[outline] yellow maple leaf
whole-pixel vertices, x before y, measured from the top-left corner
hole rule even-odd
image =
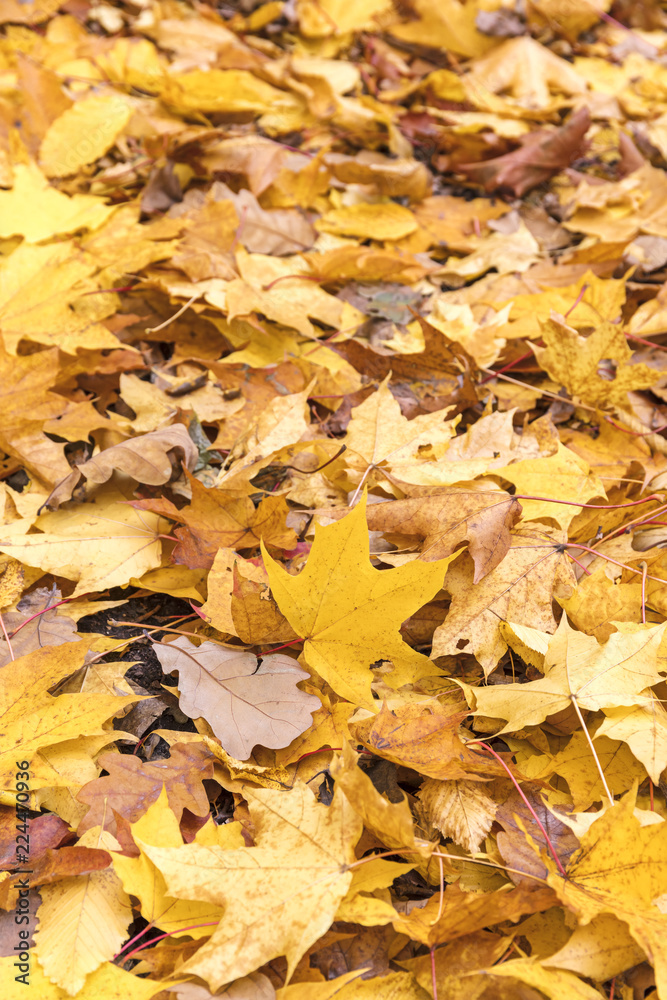
[[[0,770],[5,785],[18,755],[28,760],[41,748],[73,739],[83,734],[101,733],[103,723],[122,708],[141,699],[139,695],[121,696],[95,693],[85,694],[63,694],[56,697],[49,694],[49,688],[82,665],[89,643],[79,642],[68,642],[58,646],[45,646],[13,661],[10,678],[5,668],[0,685],[0,714],[4,732],[3,745],[0,751]],[[80,750],[85,760],[85,748]]]
[[[292,576],[270,557],[263,545],[262,552],[273,596],[292,627],[305,640],[304,651],[306,662],[344,698],[367,708],[376,709],[377,705],[371,694],[371,664],[382,658],[391,660],[394,669],[385,679],[395,688],[433,673],[434,669],[428,658],[409,647],[399,635],[399,627],[410,615],[434,596],[442,586],[445,571],[452,557],[430,563],[412,562],[395,569],[380,571],[370,566],[365,497],[342,521],[318,529],[307,565],[298,576]]]
[[[70,877],[41,887],[42,902],[38,912],[39,927],[35,934],[35,953],[47,977],[71,995],[76,995],[84,985],[87,976],[113,957],[127,935],[127,929],[132,920],[132,911],[129,897],[123,889],[120,880],[111,867],[90,874]],[[111,834],[98,827],[87,831],[78,841],[79,846],[107,849],[119,849],[120,845]]]
[[[474,702],[477,714],[508,720],[501,732],[510,732],[543,722],[546,718],[568,708],[576,701],[581,709],[597,710],[635,705],[644,689],[663,680],[660,671],[665,669],[658,656],[666,625],[640,627],[638,631],[625,635],[619,632],[612,634],[604,645],[599,645],[596,639],[573,630],[564,615],[557,631],[550,641],[544,664],[544,678],[526,683],[474,688],[462,684],[468,698]]]
[[[138,576],[161,565],[160,525],[167,523],[149,511],[136,511],[129,507],[117,493],[110,493],[98,495],[98,502],[81,504],[70,510],[60,510],[42,515],[35,523],[41,534],[25,534],[30,525],[20,521],[2,528],[0,534],[0,549],[24,563],[78,582],[72,597],[128,583],[131,577]]]
[[[620,327],[605,320],[586,338],[582,337],[559,316],[553,313],[551,319],[542,326],[545,347],[533,347],[538,362],[557,384],[564,386],[574,398],[590,405],[602,407],[627,405],[627,391],[651,388],[660,379],[660,373],[644,364],[628,365],[632,353]],[[600,375],[600,368],[603,361],[611,362],[613,370]]]
[[[342,794],[337,794],[329,808],[317,802],[307,786],[301,784],[290,791],[244,788],[255,827],[255,846],[230,850],[190,843],[176,848],[141,845],[146,855],[163,874],[170,896],[226,905],[224,916],[212,936],[180,970],[204,978],[214,990],[255,970],[278,955],[287,956],[288,980],[301,956],[329,928],[339,904],[346,894],[352,881],[352,871],[346,867],[354,861],[353,848],[361,833],[361,823]]]

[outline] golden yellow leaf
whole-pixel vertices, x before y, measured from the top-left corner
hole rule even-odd
[[[605,709],[605,718],[596,735],[605,735],[614,740],[620,740],[626,743],[636,759],[643,764],[652,781],[657,784],[667,764],[667,712],[662,703],[651,690],[647,689],[640,696],[641,703],[630,706]]]
[[[188,927],[188,936],[198,939],[210,936],[212,932],[211,924],[219,920],[223,912],[221,907],[210,903],[198,903],[171,897],[167,894],[164,878],[142,850],[139,857],[129,857],[114,851],[111,856],[114,869],[125,890],[139,899],[142,917],[165,932],[170,932],[177,937]],[[143,844],[159,847],[181,847],[183,842],[177,819],[169,805],[164,786],[159,797],[136,822],[131,824],[132,837],[141,850]],[[243,840],[237,824],[228,824],[218,829],[236,835],[236,842],[229,836],[229,847],[243,847]],[[199,924],[208,924],[208,926],[195,927]]]
[[[107,206],[102,198],[91,195],[77,194],[71,197],[53,188],[34,163],[14,165],[14,187],[9,191],[0,191],[0,235],[4,237],[22,235],[28,243],[36,243],[56,235],[69,234],[82,229],[95,229],[102,225],[114,210],[112,206]]]
[[[118,95],[87,97],[77,102],[52,123],[42,141],[39,158],[40,165],[47,177],[62,177],[74,174],[82,167],[94,162],[111,148],[131,117],[132,107]]]
[[[667,927],[664,903],[667,892],[667,873],[666,852],[667,824],[653,814],[643,814],[648,822],[643,824],[635,813],[635,793],[628,793],[623,799],[599,814],[580,837],[580,848],[573,856],[567,868],[567,877],[551,873],[547,878],[562,901],[584,925],[600,914],[612,914],[627,925],[631,935],[654,967],[659,996],[667,987],[667,956],[665,952],[665,934]]]
[[[358,766],[358,757],[352,749],[349,743],[345,742],[343,749],[343,756],[335,759],[329,767],[330,773],[368,829],[387,847],[412,849],[420,852],[426,857],[430,852],[430,845],[422,840],[417,844],[411,811],[406,798],[398,802],[390,801],[378,792],[370,779]],[[361,872],[362,876],[366,869],[365,865]]]
[[[460,556],[448,571],[444,586],[453,598],[445,623],[435,629],[432,656],[455,655],[462,649],[473,654],[482,665],[487,674],[492,671],[507,648],[502,630],[503,620],[539,627],[544,631],[551,632],[557,627],[550,607],[555,584],[561,581],[566,585],[575,581],[569,567],[560,565],[561,558],[553,547],[565,537],[563,532],[554,530],[539,522],[534,522],[529,526],[519,526],[511,532],[511,548],[501,563],[478,583],[474,584],[474,563],[468,555]]]
[[[572,1000],[597,1000],[600,994],[598,990],[584,982],[577,976],[570,972],[546,968],[538,961],[528,958],[521,958],[510,960],[485,971],[488,976],[514,979],[538,990],[552,1000],[561,1000],[565,997]]]
[[[72,241],[46,245],[21,244],[9,257],[2,258],[0,269],[0,319],[2,323],[4,347],[9,353],[16,354],[22,339],[49,346],[55,345],[65,352],[76,353],[77,348],[96,349],[113,349],[119,346],[119,340],[99,321],[111,311],[104,295],[97,298],[97,304],[92,314],[76,310],[85,301],[90,308],[91,300],[81,299],[84,293],[94,289],[95,283],[91,277],[95,269],[94,260],[76,249]]]
[[[599,645],[595,639],[573,630],[564,616],[557,631],[551,639],[545,659],[544,678],[516,686],[472,688],[463,685],[468,698],[475,703],[476,710],[480,715],[509,720],[501,732],[509,732],[542,722],[547,717],[569,708],[575,699],[581,709],[595,711],[635,705],[646,687],[659,683],[662,679],[660,672],[664,667],[658,657],[666,625],[646,626],[631,634],[613,633],[604,645]]]
[[[574,972],[591,979],[601,981],[620,974],[643,961],[645,956],[642,950],[631,937],[626,924],[609,912],[594,918],[590,923],[576,928],[565,945],[556,952],[543,959],[543,965],[548,968],[559,968]]]
[[[29,760],[38,749],[73,739],[81,734],[101,733],[104,722],[121,709],[139,700],[139,695],[123,696],[92,694],[65,694],[54,697],[48,693],[48,689],[82,665],[89,643],[69,642],[59,646],[45,646],[14,661],[10,673],[4,668],[0,690],[0,711],[3,722],[4,739],[0,755],[0,768],[5,786],[17,755]]]
[[[565,387],[572,396],[594,406],[627,406],[627,391],[649,388],[657,382],[660,373],[643,364],[627,365],[632,353],[619,326],[606,322],[601,323],[588,338],[584,338],[566,323],[565,319],[554,314],[550,320],[543,325],[543,337],[546,347],[534,347],[538,362],[557,384]],[[612,365],[612,370],[600,372],[603,360]]]
[[[549,498],[545,500],[521,500],[524,520],[543,520],[547,517],[554,520],[565,530],[582,509],[576,504],[583,504],[594,498],[607,498],[603,482],[592,474],[587,462],[560,443],[557,452],[544,458],[526,459],[493,471],[515,485],[517,494]],[[571,505],[549,502],[549,501],[570,500],[575,502]]]
[[[110,493],[106,499],[100,495],[101,503],[84,503],[71,510],[60,510],[42,515],[36,523],[41,534],[25,535],[26,526],[22,522],[3,528],[0,540],[0,549],[24,563],[78,581],[73,596],[128,583],[130,578],[156,568],[161,562],[160,526],[164,523],[158,516],[148,511],[136,511],[126,505],[116,494]]]
[[[262,549],[272,593],[280,609],[298,635],[305,639],[304,654],[307,662],[343,697],[367,708],[375,708],[370,687],[372,676],[368,667],[379,658],[391,660],[394,668],[385,680],[393,686],[415,681],[433,671],[430,661],[405,643],[398,632],[401,623],[439,591],[449,559],[428,563],[413,563],[381,573],[370,565],[368,534],[365,516],[365,496],[348,515],[337,523],[318,529],[307,565],[298,576],[291,576]]]
[[[212,938],[180,970],[204,978],[214,990],[254,970],[278,955],[287,956],[289,977],[303,954],[329,927],[338,906],[350,887],[353,873],[346,868],[354,860],[353,847],[361,832],[361,824],[343,795],[337,794],[329,808],[317,803],[308,788],[300,784],[290,791],[244,790],[255,825],[255,847],[232,850],[189,844],[176,848],[143,846],[146,854],[162,873],[171,896],[226,905],[225,913]]]
[[[114,956],[127,936],[127,929],[133,919],[129,896],[123,891],[120,878],[109,868],[89,875],[65,878],[61,881],[41,887],[42,903],[38,912],[39,927],[35,934],[35,953],[47,977],[72,996],[79,993],[88,975]],[[120,846],[110,834],[94,827],[79,839],[79,845],[99,848],[116,849]]]
[[[396,241],[416,231],[417,222],[412,212],[405,207],[392,202],[385,203],[363,203],[331,210],[322,216],[317,225],[320,231],[345,236],[355,236],[362,239],[372,239],[380,241]]]
[[[156,994],[164,989],[165,983],[144,979],[125,971],[111,962],[105,962],[88,976],[81,990],[76,995],[79,1000],[122,1000],[148,1000]],[[29,980],[30,987],[39,994],[40,1000],[68,1000],[71,994],[51,981],[44,973],[39,963],[33,962],[30,967]],[[0,984],[7,1000],[22,1000],[25,996],[25,984],[16,980],[17,970],[14,965],[14,957],[2,957],[0,961]]]
[[[185,114],[192,112],[252,112],[259,114],[273,110],[287,111],[300,109],[300,103],[294,95],[273,86],[245,69],[216,69],[207,71],[194,70],[190,72],[170,75],[166,79],[166,85],[160,97],[172,110]]]

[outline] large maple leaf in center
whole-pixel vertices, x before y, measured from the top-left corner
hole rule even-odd
[[[376,570],[369,561],[369,539],[365,513],[366,498],[339,522],[318,529],[306,567],[296,576],[291,575],[262,550],[272,592],[280,609],[298,635],[305,639],[304,653],[307,662],[341,697],[371,709],[378,707],[371,694],[372,675],[368,667],[380,660],[390,660],[394,669],[386,679],[394,688],[436,672],[430,660],[406,644],[399,633],[400,625],[441,590],[446,568],[453,557],[430,563],[414,561],[394,569]]]

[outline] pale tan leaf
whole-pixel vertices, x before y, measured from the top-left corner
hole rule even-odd
[[[259,659],[250,652],[229,650],[213,642],[204,642],[198,648],[183,636],[168,644],[156,644],[156,651],[165,672],[179,672],[180,709],[191,718],[205,718],[228,753],[238,760],[247,760],[256,744],[274,749],[287,746],[312,724],[312,714],[320,705],[319,699],[298,689],[297,683],[309,676],[291,658],[283,654],[273,654]]]

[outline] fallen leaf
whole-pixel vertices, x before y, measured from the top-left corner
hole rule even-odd
[[[255,744],[276,749],[287,746],[311,725],[313,712],[319,705],[319,700],[296,687],[298,682],[308,676],[288,655],[279,653],[257,657],[251,653],[223,648],[210,641],[196,647],[185,637],[180,637],[169,643],[156,646],[156,653],[166,673],[179,672],[180,709],[191,718],[206,718],[227,753],[238,760],[248,760]]]
[[[382,657],[392,660],[393,671],[389,678],[393,687],[416,679],[432,670],[428,659],[410,648],[400,637],[398,629],[403,620],[434,596],[441,587],[446,560],[428,564],[414,563],[384,572],[373,569],[368,559],[369,550],[365,516],[366,504],[364,499],[340,522],[318,529],[307,565],[297,577],[291,576],[271,558],[262,544],[262,552],[272,592],[280,609],[296,632],[305,640],[304,653],[306,660],[338,693],[357,704],[372,708],[370,664]]]
[[[212,937],[181,970],[204,978],[214,990],[250,972],[279,955],[287,956],[289,975],[307,949],[327,929],[352,880],[352,872],[345,869],[354,859],[353,849],[362,829],[344,796],[338,794],[329,808],[317,803],[306,786],[298,786],[287,792],[265,789],[245,790],[256,832],[254,847],[231,850],[187,844],[179,848],[143,847],[146,854],[162,873],[171,895],[221,904],[233,899]]]

